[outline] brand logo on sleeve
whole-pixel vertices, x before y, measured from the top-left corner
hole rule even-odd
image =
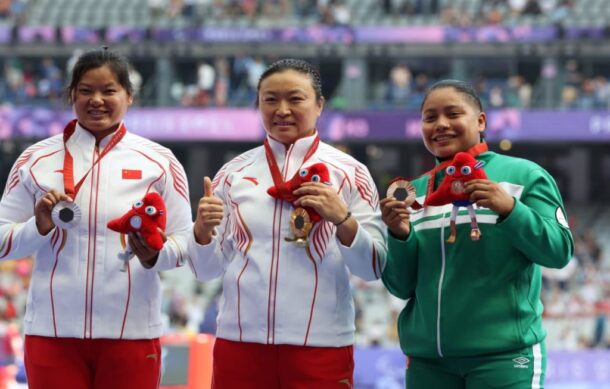
[[[569,228],[569,226],[566,218],[561,208],[562,207],[558,207],[556,211],[556,216],[557,222],[561,225],[566,228]]]

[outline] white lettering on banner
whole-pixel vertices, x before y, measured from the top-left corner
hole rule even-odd
[[[345,122],[345,135],[352,137],[363,138],[368,136],[369,132],[369,125],[366,119],[355,118],[353,119],[347,119]]]
[[[594,134],[598,134],[609,133],[610,135],[610,115],[592,115],[589,121],[589,129],[590,133]]]

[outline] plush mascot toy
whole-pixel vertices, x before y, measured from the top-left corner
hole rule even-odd
[[[156,250],[162,250],[164,243],[163,238],[158,228],[164,231],[166,226],[166,207],[162,197],[158,193],[152,192],[145,195],[143,199],[137,201],[133,204],[132,208],[119,218],[111,220],[107,225],[108,228],[114,231],[125,234],[134,233],[139,233],[148,246]],[[126,251],[119,254],[119,258],[125,261],[125,265],[134,254],[127,243]]]
[[[291,179],[277,186],[270,187],[267,191],[272,197],[281,199],[293,203],[299,198],[292,193],[295,190],[304,182],[319,182],[327,185],[331,185],[329,172],[327,166],[322,163],[315,163],[308,167],[301,168]],[[321,217],[316,211],[310,207],[304,207],[312,223],[314,223],[322,219]]]
[[[487,179],[487,176],[482,167],[484,163],[475,159],[472,155],[464,152],[459,152],[454,157],[450,164],[445,170],[446,175],[437,189],[425,199],[424,205],[438,206],[453,203],[452,212],[450,218],[450,235],[446,242],[454,244],[456,236],[456,219],[459,207],[466,207],[470,216],[471,222],[471,240],[476,241],[480,239],[481,235],[476,218],[476,214],[472,204],[469,199],[469,195],[464,190],[464,183],[474,179]]]

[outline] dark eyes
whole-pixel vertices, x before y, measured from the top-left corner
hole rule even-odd
[[[135,208],[139,208],[143,206],[144,202],[141,200],[139,200],[137,201],[133,204],[134,209]]]
[[[456,169],[456,167],[452,165],[446,168],[446,174],[449,175],[453,175],[455,173]]]
[[[444,115],[450,119],[457,118],[462,114],[459,112],[450,112],[446,114]],[[424,122],[433,122],[438,119],[438,116],[436,115],[432,115],[434,116],[425,116],[423,119]]]
[[[301,102],[305,100],[303,97],[299,96],[289,97],[289,101],[293,103],[297,103]],[[262,99],[264,102],[268,102],[270,103],[278,101],[278,98],[274,97],[266,97]]]
[[[321,181],[321,177],[319,175],[315,174],[311,177],[311,182],[319,182]]]
[[[304,168],[299,171],[299,175],[302,177],[304,177],[308,174],[308,170]]]
[[[470,166],[463,166],[460,170],[462,175],[467,175],[471,174],[472,170]]]
[[[81,88],[77,90],[78,93],[87,95],[93,93],[93,90],[91,89],[85,88]],[[116,89],[106,89],[101,92],[104,94],[109,95],[117,93],[119,91]]]

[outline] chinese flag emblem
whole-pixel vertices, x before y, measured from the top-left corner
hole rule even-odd
[[[122,169],[122,179],[135,179],[137,180],[142,178],[142,171],[140,170]]]

